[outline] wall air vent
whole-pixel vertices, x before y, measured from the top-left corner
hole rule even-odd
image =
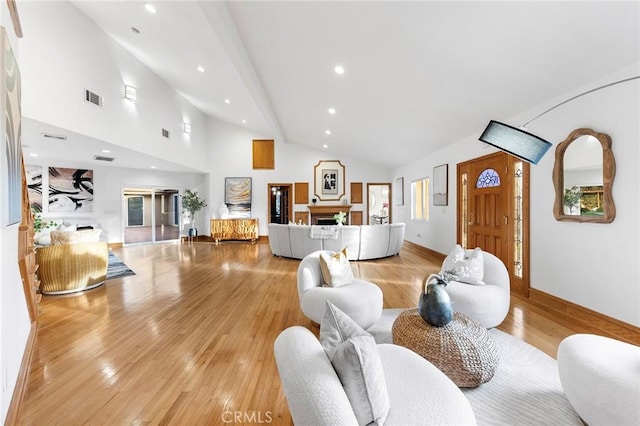
[[[162,136],[168,139],[169,139],[169,132],[168,130],[163,128],[162,131]]]
[[[67,138],[67,136],[48,133],[42,133],[42,137],[45,138],[60,140],[66,140]]]
[[[104,106],[103,105],[103,97],[89,90],[85,89],[85,101],[100,107]]]
[[[112,162],[116,159],[113,157],[109,157],[105,156],[95,155],[93,158],[98,161]]]

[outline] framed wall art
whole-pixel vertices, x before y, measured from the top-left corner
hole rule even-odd
[[[400,206],[405,204],[404,203],[404,179],[405,178],[401,177],[395,180],[395,199],[396,203],[395,204]]]
[[[251,218],[252,189],[252,181],[251,177],[225,177],[225,203],[229,211],[229,218]]]
[[[433,168],[433,206],[448,206],[448,164],[444,164]]]
[[[339,201],[345,194],[345,166],[338,160],[321,160],[314,167],[314,196],[323,201]]]
[[[49,213],[68,212],[93,212],[93,171],[85,169],[78,169],[54,167],[49,167],[49,186],[48,209]]]
[[[4,88],[4,102],[0,103],[3,125],[5,144],[2,155],[6,164],[6,175],[0,178],[1,189],[0,193],[7,194],[2,203],[2,221],[5,226],[16,224],[22,220],[22,158],[21,135],[21,96],[20,92],[21,86],[21,78],[16,59],[4,28],[0,28],[0,46],[2,50],[0,54],[0,75],[1,83]]]

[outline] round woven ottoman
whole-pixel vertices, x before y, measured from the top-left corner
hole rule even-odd
[[[492,378],[499,363],[499,352],[487,329],[467,316],[458,312],[454,312],[454,319],[444,327],[436,327],[429,324],[422,318],[416,309],[411,309],[401,313],[395,321],[392,328],[393,343],[408,348],[422,356],[433,364],[445,374],[459,387],[474,387],[487,382]]]

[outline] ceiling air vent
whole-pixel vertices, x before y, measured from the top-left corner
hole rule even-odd
[[[169,139],[169,132],[168,130],[163,128],[162,131],[162,136],[168,139]]]
[[[95,155],[93,158],[98,161],[112,162],[116,159],[113,157],[109,157],[105,156]]]
[[[85,89],[85,101],[86,101],[97,106],[102,107],[103,105],[103,98],[99,95],[89,90]]]

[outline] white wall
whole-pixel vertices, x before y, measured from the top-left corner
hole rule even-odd
[[[210,119],[208,130],[210,141],[210,184],[208,217],[217,216],[218,209],[224,201],[224,185],[225,177],[252,177],[252,217],[259,218],[260,235],[267,235],[268,211],[267,183],[286,183],[309,182],[309,202],[313,198],[314,188],[314,166],[321,160],[340,160],[345,167],[345,183],[346,199],[350,201],[350,182],[363,182],[366,189],[366,182],[391,182],[389,171],[357,160],[338,157],[327,151],[313,150],[298,144],[275,143],[275,170],[252,170],[252,139],[270,139],[271,135],[257,134],[247,129],[216,119]],[[366,213],[366,204],[354,204],[351,211],[360,210]],[[307,205],[294,205],[294,211],[308,211]],[[317,204],[339,204],[341,201],[319,202]]]
[[[640,271],[638,266],[640,257],[640,170],[638,166],[640,153],[640,83],[636,80],[581,97],[543,116],[529,126],[530,131],[556,144],[562,141],[576,128],[587,127],[610,135],[618,169],[612,189],[617,211],[616,220],[610,224],[569,223],[556,221],[552,212],[555,194],[551,177],[554,163],[553,147],[538,165],[531,167],[530,207],[531,211],[531,287],[596,311],[636,326],[640,326]],[[394,177],[405,177],[405,206],[394,206],[394,220],[407,222],[407,239],[446,254],[456,242],[456,164],[495,151],[485,148],[477,139],[482,130],[444,149],[395,170]],[[430,204],[431,216],[428,222],[410,221],[410,181],[432,175],[433,166],[449,163],[449,207],[435,207]],[[497,119],[516,125],[527,121],[545,109],[583,91],[626,77],[640,74],[640,63],[634,65],[515,117],[486,117],[487,121]]]
[[[45,159],[27,159],[29,165],[38,165],[42,167],[43,173],[43,218],[51,219],[62,218],[92,218],[107,232],[109,243],[124,242],[122,227],[126,220],[125,213],[126,206],[122,196],[124,188],[133,187],[168,189],[177,189],[182,193],[185,188],[197,191],[201,194],[206,194],[208,190],[208,174],[166,172],[146,169],[133,169],[110,167],[96,167],[89,164],[77,162],[58,162],[51,164]],[[93,181],[94,194],[93,211],[80,213],[49,213],[47,208],[48,176],[47,170],[50,166],[54,167],[77,168],[89,168],[93,170],[94,182]],[[202,230],[209,229],[207,218],[201,214],[196,219],[198,228]]]
[[[2,392],[0,417],[3,424],[6,417],[13,393],[30,329],[30,322],[17,261],[18,243],[18,225],[13,225],[9,227],[0,226],[0,379]],[[7,34],[16,57],[19,58],[20,48],[19,42],[14,33],[6,3],[0,4],[0,24],[7,29]],[[0,179],[6,179],[7,171],[4,146],[0,155]],[[3,204],[7,198],[7,193],[1,193],[0,196]],[[4,134],[4,119],[0,128],[0,134]],[[0,96],[4,97],[6,93],[3,86]]]
[[[30,83],[23,86],[23,115],[30,118],[138,151],[149,152],[151,147],[154,156],[199,170],[206,171],[206,116],[190,104],[185,99],[125,50],[68,2],[47,2],[24,2],[20,4],[20,14],[25,36],[22,40],[23,54],[20,63],[23,80]],[[84,101],[85,88],[104,96],[104,108],[99,108]],[[135,104],[124,99],[124,84],[132,85],[137,88],[137,100]],[[191,123],[192,131],[189,136],[182,131],[184,121]],[[170,142],[161,136],[162,127],[171,132]]]

